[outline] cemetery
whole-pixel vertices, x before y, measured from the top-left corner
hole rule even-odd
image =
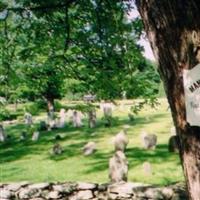
[[[200,39],[200,27],[199,16],[200,5],[197,0],[183,1],[137,0],[51,0],[47,1],[33,0],[0,0],[0,200],[41,200],[50,199],[73,200],[200,200]]]
[[[183,176],[176,146],[170,143],[170,138],[174,136],[174,129],[170,114],[167,109],[168,105],[166,99],[160,99],[159,104],[156,109],[146,106],[135,117],[134,121],[130,121],[128,115],[131,106],[132,100],[123,100],[124,106],[123,113],[120,109],[120,100],[117,105],[113,106],[112,117],[115,119],[111,127],[106,127],[103,120],[104,110],[97,106],[96,113],[97,122],[95,127],[90,127],[88,123],[90,117],[86,114],[82,113],[81,127],[74,126],[74,111],[70,110],[64,112],[63,107],[54,114],[58,116],[55,120],[59,126],[48,130],[48,117],[46,113],[42,112],[35,116],[32,116],[32,125],[37,126],[39,130],[32,128],[33,133],[29,132],[30,128],[26,121],[26,115],[14,123],[5,123],[3,132],[5,136],[9,134],[11,138],[1,142],[1,150],[0,154],[1,158],[1,183],[18,182],[27,182],[23,187],[27,188],[27,183],[58,182],[77,182],[104,183],[126,181],[136,183],[140,183],[153,185],[159,185],[159,187],[163,187],[183,182]],[[148,144],[152,142],[147,136],[155,135],[157,140],[153,147]],[[60,126],[60,118],[66,126]],[[70,103],[63,100],[61,103],[65,105]],[[65,113],[65,119],[63,119],[60,113]],[[175,151],[170,150],[175,147]],[[23,104],[18,106],[24,106]]]

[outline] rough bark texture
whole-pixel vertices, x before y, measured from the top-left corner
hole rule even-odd
[[[200,4],[198,0],[141,0],[135,0],[140,13],[155,56],[158,61],[160,74],[163,80],[166,93],[171,109],[174,122],[180,141],[180,154],[189,191],[190,199],[196,200],[200,200],[200,127],[191,127],[186,121],[186,116],[183,83],[183,69],[192,69],[198,62],[194,51],[199,48],[200,44]],[[194,36],[193,38],[194,31],[198,34],[194,43]]]

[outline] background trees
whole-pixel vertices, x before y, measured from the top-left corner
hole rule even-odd
[[[26,98],[32,100],[42,98],[53,104],[54,99],[65,96],[69,88],[73,94],[90,92],[96,94],[99,99],[109,99],[120,98],[123,91],[126,91],[129,98],[136,97],[148,97],[157,94],[159,78],[153,66],[150,62],[146,61],[142,54],[143,49],[138,43],[142,30],[142,25],[139,19],[132,20],[127,17],[128,13],[132,6],[130,2],[95,0],[86,2],[69,0],[64,2],[59,0],[53,1],[43,2],[35,0],[23,0],[13,1],[6,1],[1,4],[1,16],[6,13],[6,17],[1,17],[1,31],[2,36],[1,43],[2,48],[0,53],[3,61],[1,66],[2,74],[6,74],[7,79],[2,79],[4,82],[1,95],[11,100],[21,98]],[[4,47],[6,44],[11,46]]]

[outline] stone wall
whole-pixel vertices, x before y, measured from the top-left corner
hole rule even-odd
[[[182,184],[178,184],[166,187],[155,187],[147,185],[137,183],[133,183],[129,182],[128,183],[108,184],[101,184],[101,185],[89,183],[42,183],[32,184],[25,182],[20,183],[0,184],[0,200],[17,199],[15,200],[22,199],[33,200],[52,199],[75,200],[130,200],[184,200],[188,199],[186,195],[185,188]]]

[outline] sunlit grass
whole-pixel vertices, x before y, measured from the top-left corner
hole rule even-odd
[[[168,109],[168,103],[164,100],[160,100],[160,104],[156,110],[148,107],[142,110],[133,122],[129,122],[128,117],[129,108],[130,108],[129,102],[123,107],[117,106],[113,114],[118,118],[112,128],[105,128],[101,121],[102,112],[98,111],[98,123],[97,128],[93,129],[87,128],[87,122],[83,128],[73,128],[70,124],[64,129],[48,132],[42,132],[41,139],[37,142],[32,142],[30,135],[28,141],[20,142],[18,140],[20,134],[25,127],[21,124],[14,125],[6,127],[7,133],[11,135],[13,141],[6,144],[0,144],[1,151],[0,152],[0,182],[23,181],[25,180],[33,182],[54,181],[81,181],[96,182],[100,183],[109,181],[108,176],[108,160],[113,154],[112,137],[120,131],[124,124],[129,124],[130,128],[128,132],[129,142],[126,154],[129,161],[129,181],[143,182],[146,183],[163,185],[173,183],[179,181],[183,181],[183,176],[178,155],[168,152],[167,145],[170,134],[170,129],[172,125],[171,115]],[[147,132],[156,134],[158,137],[158,145],[156,149],[148,151],[143,149],[141,145],[141,139],[140,134],[142,130],[146,130]],[[59,133],[64,138],[60,143],[64,149],[64,154],[57,156],[51,156],[49,153],[54,143],[54,136]],[[98,150],[94,155],[86,157],[82,155],[82,147],[89,141],[96,141]],[[146,176],[141,165],[146,161],[150,162],[152,167],[152,175]]]

